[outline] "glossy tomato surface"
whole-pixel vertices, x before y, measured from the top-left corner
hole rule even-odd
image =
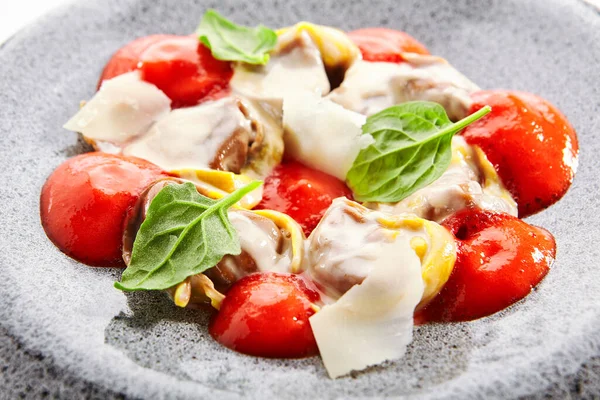
[[[476,319],[498,312],[528,295],[535,286],[545,277],[554,261],[556,252],[555,241],[552,235],[544,229],[532,226],[521,220],[508,214],[490,212],[474,208],[463,210],[446,219],[442,224],[454,234],[457,240],[457,259],[453,272],[442,290],[425,309],[420,312],[416,319],[420,321],[463,321]]]
[[[196,36],[152,35],[137,39],[122,48],[114,54],[104,69],[98,85],[104,81],[127,72],[139,70],[143,79],[155,85],[164,92],[172,101],[173,108],[197,105],[202,100],[217,98],[226,93],[233,71],[229,62],[216,60],[208,49],[200,43]]]
[[[513,91],[499,91],[492,90],[476,92],[473,96],[472,113],[489,104],[492,108],[491,113],[467,127],[462,133],[469,144],[480,146],[497,170],[504,184],[516,200],[521,218],[531,215],[551,205],[560,199],[570,187],[576,171],[578,155],[578,141],[575,131],[566,118],[559,110],[547,101],[533,94]]]
[[[64,162],[50,175],[42,189],[40,201],[40,209],[41,221],[47,235],[58,248],[66,254],[79,261],[92,266],[123,266],[121,250],[125,216],[129,209],[134,206],[140,194],[149,184],[165,175],[162,170],[153,164],[137,158],[112,155],[98,152],[94,152],[77,156]]]
[[[117,51],[111,58],[104,68],[98,83],[98,89],[103,81],[110,79],[122,74],[136,70],[140,61],[140,56],[147,48],[156,43],[166,39],[178,38],[177,36],[171,35],[152,35],[139,38],[129,43]]]
[[[426,47],[411,36],[404,32],[385,28],[366,28],[349,32],[348,36],[359,48],[365,61],[398,63],[403,61],[401,53],[408,52],[428,55],[429,53]]]
[[[209,327],[211,335],[220,343],[229,348],[250,355],[275,358],[297,358],[318,354],[318,348],[308,319],[315,313],[312,304],[319,300],[319,294],[299,275],[268,272],[249,275],[236,282],[228,292],[221,306],[219,313],[215,315]]]
[[[218,98],[227,90],[230,80],[233,74],[233,70],[229,62],[217,60],[213,57],[209,49],[200,43],[196,36],[180,36],[182,37],[169,38],[155,43],[146,49],[140,57],[140,68],[142,79],[154,84],[166,94],[172,101],[172,107],[179,107],[192,106],[197,104],[202,100]]]
[[[275,168],[271,175],[265,179],[262,201],[257,205],[256,209],[270,209],[286,213],[301,225],[307,237],[315,228],[334,199],[344,196],[352,200],[352,193],[345,183],[334,177],[320,171],[312,169],[294,161],[282,163]]]

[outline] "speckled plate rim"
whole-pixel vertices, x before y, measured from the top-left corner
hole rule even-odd
[[[515,396],[533,393],[555,382],[557,378],[575,372],[584,360],[598,353],[600,346],[597,335],[600,330],[598,300],[591,298],[583,311],[573,308],[580,318],[581,323],[569,327],[566,335],[560,336],[564,340],[551,348],[551,354],[539,354],[525,362],[519,359],[524,364],[516,366],[509,376],[503,370],[507,366],[494,360],[486,360],[488,379],[480,384],[469,382],[474,377],[483,375],[463,374],[457,378],[405,393],[426,397],[438,397],[479,394],[489,394],[491,398],[500,393]],[[5,172],[0,179],[0,198],[7,201],[7,206],[0,210],[1,221],[6,221],[0,229],[0,275],[7,284],[19,281],[18,270],[13,269],[19,259],[15,260],[15,240],[21,239],[26,243],[32,242],[29,236],[33,235],[43,251],[53,252],[52,246],[38,239],[43,238],[38,219],[25,216],[24,232],[18,233],[13,230],[16,214],[23,210],[31,211],[37,208],[34,195],[53,166],[65,157],[65,153],[56,153],[57,146],[50,140],[42,140],[41,146],[46,146],[54,152],[45,162],[35,160],[36,153],[28,154],[29,147],[21,147],[23,158],[17,159],[5,148],[14,140],[15,130],[19,135],[28,128],[36,128],[34,123],[7,109],[7,104],[23,105],[23,97],[27,92],[19,91],[7,84],[9,78],[15,76],[15,72],[11,71],[4,78],[0,76],[0,93],[0,103],[4,106],[0,113],[0,128],[4,134],[0,141],[3,148],[0,154],[0,162],[6,172],[21,171],[19,177],[29,183],[33,183],[36,190],[23,191],[22,196],[16,196],[13,190],[22,188]],[[110,389],[136,396],[143,395],[155,397],[165,397],[163,388],[178,385],[182,390],[176,394],[184,397],[193,394],[197,395],[215,393],[216,388],[206,387],[140,366],[130,360],[130,364],[123,365],[117,370],[129,372],[125,379],[110,380],[115,377],[115,371],[104,371],[99,378],[85,369],[90,367],[101,368],[111,364],[110,359],[116,349],[105,349],[92,355],[86,360],[68,358],[73,354],[87,354],[84,342],[62,343],[53,350],[52,341],[42,340],[27,323],[28,318],[39,318],[38,314],[19,307],[19,298],[4,285],[0,289],[2,296],[1,320],[0,324],[27,346],[38,351],[47,352],[57,365],[79,379],[88,380]],[[575,112],[571,109],[566,110],[558,98],[559,106],[565,110],[579,131],[582,145],[581,168],[573,188],[566,198],[553,208],[531,219],[532,223],[540,224],[558,232],[557,236],[564,244],[558,249],[565,252],[583,250],[588,256],[585,260],[575,259],[569,261],[582,262],[581,267],[591,266],[590,261],[597,259],[598,251],[576,243],[568,236],[573,234],[568,225],[560,222],[562,218],[585,228],[577,233],[580,242],[591,243],[600,236],[597,226],[598,216],[587,210],[599,204],[594,194],[598,192],[598,186],[593,184],[594,171],[598,165],[591,155],[599,151],[597,132],[599,127],[598,118],[589,116],[598,111],[598,106],[581,104],[581,109]],[[77,12],[87,14],[95,12],[104,13],[100,1],[86,3],[76,2],[65,5],[34,23],[0,45],[0,60],[5,60],[9,55],[23,62],[24,70],[33,70],[37,67],[35,59],[26,60],[26,55],[17,51],[24,44],[50,31],[48,24],[56,25],[59,19]],[[502,321],[514,319],[517,324],[530,323],[522,320],[533,308],[545,306],[548,299],[542,294],[535,293],[531,299],[503,313],[471,324],[471,329],[476,332],[475,339],[484,345],[476,351],[485,349],[485,336],[491,332],[496,335],[503,333]],[[577,15],[583,25],[588,24],[588,29],[600,27],[598,16],[579,2],[554,0],[545,3],[545,7],[556,8],[552,13],[571,12]],[[52,260],[57,260],[73,269],[67,273],[93,279],[103,280],[101,285],[108,290],[111,279],[103,279],[108,275],[114,279],[116,273],[88,269],[54,254]],[[597,274],[587,268],[583,268],[580,286],[574,285],[577,289],[584,288],[590,292],[599,287]],[[591,54],[587,60],[599,61],[600,50],[591,43],[598,43],[598,28],[595,35],[591,34],[584,40],[591,45]],[[542,287],[542,291],[560,282],[573,283],[572,280],[559,280],[564,275],[556,273]],[[587,81],[571,90],[579,89],[582,93],[593,94],[594,85]],[[123,14],[136,10],[136,5],[144,2],[122,2]],[[340,385],[345,385],[348,381],[328,385],[327,397],[334,397]],[[557,97],[552,95],[552,90],[539,86],[537,92],[555,101]],[[62,99],[64,105],[73,100],[60,92],[49,98]],[[396,395],[392,388],[387,392],[358,393],[357,395]],[[24,160],[35,166],[35,177],[21,176],[30,170]],[[29,103],[45,100],[44,96],[38,100],[31,91],[27,99]],[[574,39],[586,29],[569,25],[574,31]],[[240,395],[225,388],[221,395],[227,397]],[[595,71],[581,68],[583,79]],[[63,120],[67,110],[61,110],[55,120]],[[539,84],[536,80],[530,87],[520,87],[525,90],[532,90]],[[66,140],[62,138],[60,145],[74,142],[72,137]],[[85,76],[82,80],[93,86],[94,81]],[[559,252],[559,265],[567,264],[566,258],[561,260]],[[339,25],[346,25],[343,18],[338,16]],[[36,319],[36,329],[45,324]],[[133,36],[122,35],[124,43]],[[497,8],[497,2],[483,2],[490,5]],[[34,260],[37,258],[22,258],[21,262]],[[386,374],[379,369],[370,374]],[[456,62],[453,58],[444,52],[438,52]],[[540,365],[539,369],[530,370],[532,365]],[[121,305],[121,301],[110,298],[108,302],[113,301]],[[540,2],[531,2],[534,6],[541,7]],[[33,296],[25,296],[27,300],[35,300]],[[53,65],[50,59],[47,68],[51,69]],[[267,3],[280,4],[276,2],[264,1],[261,5]],[[306,8],[316,2],[306,2]],[[489,376],[497,372],[498,379]],[[559,84],[566,84],[563,80],[557,79]],[[291,10],[302,14],[302,9]],[[311,364],[300,368],[313,368]],[[90,93],[90,87],[82,92]],[[519,377],[527,382],[519,383]],[[130,383],[139,379],[135,386]],[[367,379],[364,374],[358,379]],[[113,0],[112,5],[121,3]],[[20,82],[14,79],[10,83]],[[541,379],[534,379],[537,374]],[[432,40],[426,40],[427,45]],[[341,395],[348,396],[348,392]],[[467,69],[470,64],[466,62]]]

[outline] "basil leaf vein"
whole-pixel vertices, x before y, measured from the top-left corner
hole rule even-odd
[[[190,183],[168,185],[161,190],[152,201],[148,209],[147,216],[141,226],[134,242],[130,264],[123,274],[120,282],[115,283],[115,287],[125,291],[148,290],[163,290],[178,284],[188,277],[202,272],[216,265],[226,254],[239,255],[241,250],[238,236],[227,215],[227,210],[248,193],[260,186],[261,181],[255,181],[237,190],[231,194],[219,200],[214,200],[199,194],[194,184]]]
[[[275,47],[277,40],[277,34],[272,30],[262,25],[252,28],[250,28],[238,25],[220,15],[217,11],[210,9],[204,15],[196,32],[201,42],[210,49],[212,54],[216,59],[230,61],[239,61],[251,64],[266,64],[269,59],[269,52]]]
[[[465,127],[490,112],[491,107],[485,107],[455,123],[451,122],[442,106],[436,103],[423,101],[414,101],[393,106],[369,117],[362,128],[363,134],[370,134],[376,142],[360,151],[346,177],[347,182],[354,194],[355,199],[359,201],[397,202],[407,197],[419,189],[428,185],[440,177],[449,166],[452,156],[451,142],[453,136]]]

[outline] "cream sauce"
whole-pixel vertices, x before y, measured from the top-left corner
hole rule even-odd
[[[405,53],[406,62],[396,63],[356,61],[348,70],[341,86],[330,93],[328,98],[350,110],[369,116],[392,106],[403,102],[421,100],[431,101],[439,103],[445,108],[450,119],[456,121],[467,116],[471,104],[470,93],[479,90],[477,86],[455,69],[445,60],[439,57],[419,55],[410,53]]]
[[[241,248],[251,256],[259,271],[263,272],[267,271],[288,272],[292,257],[291,250],[291,245],[287,236],[283,234],[274,222],[267,218],[248,212],[236,210],[228,213],[229,219],[236,230],[239,236]]]
[[[396,243],[403,241],[412,242],[413,238],[418,237],[422,242],[421,248],[429,249],[431,241],[423,225],[405,224],[392,224],[394,218],[381,212],[373,211],[367,209],[354,202],[344,198],[337,198],[332,204],[321,221],[307,241],[305,258],[306,268],[311,277],[325,294],[332,299],[337,299],[355,285],[361,283],[379,263],[382,256],[388,247],[394,247]],[[396,252],[396,261],[400,269],[405,254],[401,252]]]
[[[249,151],[246,163],[241,170],[242,173],[256,179],[263,179],[270,174],[274,167],[278,165],[282,159],[284,150],[283,133],[281,110],[281,102],[276,101],[262,100],[247,98],[239,94],[235,96],[241,100],[247,115],[253,122],[253,127],[256,131],[256,139]]]
[[[239,101],[231,97],[214,101],[206,102],[197,106],[173,110],[166,116],[155,123],[146,134],[134,140],[123,148],[122,152],[126,155],[136,156],[152,162],[166,170],[182,169],[186,168],[195,169],[208,168],[224,141],[237,131],[244,131],[251,139],[255,137],[251,122],[241,111]]]
[[[394,214],[413,213],[419,217],[438,222],[464,208],[477,206],[483,209],[517,215],[517,207],[509,192],[503,186],[493,167],[482,152],[476,148],[468,145],[461,136],[455,136],[452,140],[452,147],[453,155],[451,165],[437,180],[397,203],[365,203],[366,207]]]

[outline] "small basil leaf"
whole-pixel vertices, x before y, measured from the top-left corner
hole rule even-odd
[[[251,64],[266,64],[270,58],[268,52],[275,47],[277,40],[277,34],[272,30],[262,25],[252,28],[237,25],[223,17],[216,11],[211,9],[205,13],[196,32],[201,42],[211,50],[213,57],[220,60],[233,61],[239,61]]]
[[[195,185],[191,183],[169,185],[163,188],[152,201],[148,209],[147,216],[142,224],[134,242],[130,264],[122,275],[121,282],[115,283],[115,287],[125,291],[166,289],[180,283],[188,277],[202,272],[216,265],[226,254],[239,255],[241,250],[237,233],[228,218],[227,211],[245,195],[260,186],[261,181],[255,181],[239,189],[221,200],[214,200],[201,195],[197,191]]]
[[[451,122],[442,106],[432,102],[419,101],[404,103],[388,108],[367,118],[367,122],[362,127],[363,134],[369,134],[376,140],[373,144],[360,151],[346,177],[347,182],[354,194],[355,199],[359,201],[397,202],[431,183],[441,176],[449,166],[452,156],[451,142],[454,135],[468,125],[490,112],[491,108],[487,106],[463,119],[455,123]]]

